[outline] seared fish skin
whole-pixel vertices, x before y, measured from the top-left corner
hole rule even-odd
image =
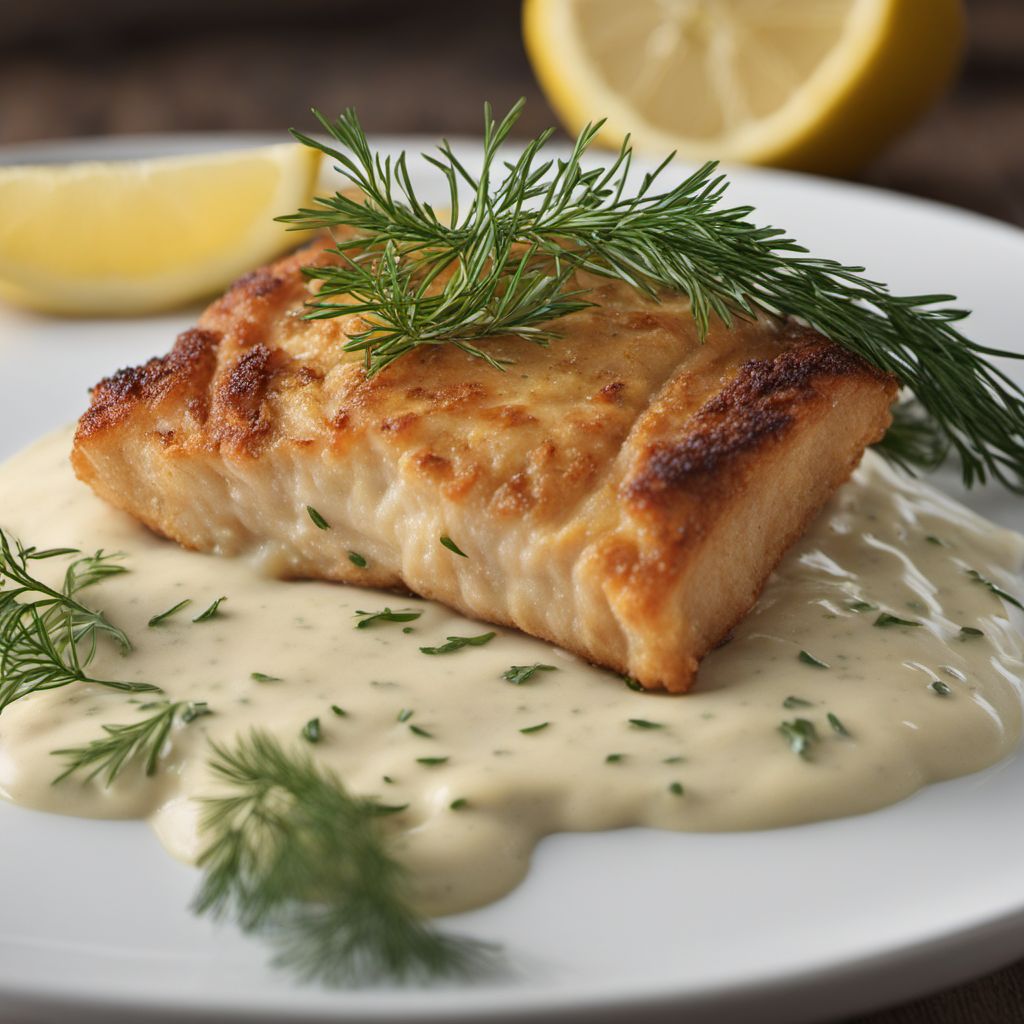
[[[669,296],[660,305],[618,282],[587,278],[596,305],[555,324],[562,334],[548,349],[511,337],[487,341],[489,353],[512,361],[504,374],[450,346],[418,349],[367,381],[359,356],[342,352],[348,318],[308,322],[300,316],[310,290],[300,266],[328,258],[320,243],[238,281],[165,356],[100,381],[78,428],[72,458],[75,471],[98,495],[186,547],[232,555],[260,550],[282,576],[323,578],[376,587],[404,587],[477,618],[518,628],[655,687],[681,692],[691,687],[699,661],[749,611],[776,562],[889,423],[896,381],[806,327],[765,322],[715,326],[701,345],[684,299]],[[306,512],[315,507],[331,528],[319,529]],[[439,542],[449,536],[468,557],[460,557]],[[365,569],[349,560],[351,550],[364,557]]]

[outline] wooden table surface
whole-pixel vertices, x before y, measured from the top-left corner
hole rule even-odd
[[[520,131],[530,135],[556,121],[533,79],[519,40],[518,0],[448,0],[429,5],[409,0],[303,0],[302,5],[274,0],[146,0],[108,0],[104,2],[0,0],[0,143],[56,137],[144,131],[273,130],[310,125],[309,106],[335,111],[354,104],[370,132],[477,134],[482,99],[489,98],[500,111],[523,95],[529,100]],[[1024,226],[1024,0],[967,0],[970,42],[958,85],[931,113],[864,170],[855,180],[951,203]],[[1024,962],[971,984],[916,1003],[858,1019],[857,1024],[1020,1024],[1024,1019]]]

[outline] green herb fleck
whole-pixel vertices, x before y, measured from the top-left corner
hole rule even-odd
[[[401,813],[409,808],[409,803],[399,805],[390,805],[374,804],[374,813],[378,816],[383,816]]]
[[[401,723],[407,722],[412,717],[414,713],[413,709],[402,708],[397,716],[397,721]]]
[[[413,734],[425,738],[434,738],[433,734],[421,727],[415,724],[410,724],[409,729]]]
[[[624,674],[620,677],[627,687],[627,688],[636,692],[645,692],[645,687],[633,677]]]
[[[161,625],[168,619],[192,603],[190,599],[186,598],[167,610],[148,619],[148,627],[156,627]]]
[[[925,536],[925,541],[935,546],[946,547],[945,542],[938,537],[932,534],[930,534]]]
[[[522,728],[518,731],[523,734],[532,734],[546,729],[551,724],[547,721],[528,727]]]
[[[793,752],[806,760],[810,760],[810,751],[812,743],[817,742],[819,738],[814,724],[806,719],[798,718],[791,721],[783,721],[779,727],[779,732],[784,736]]]
[[[206,701],[190,701],[185,703],[185,707],[181,714],[181,721],[187,725],[196,719],[214,713]]]
[[[320,718],[313,718],[306,723],[302,730],[302,736],[311,743],[316,743],[320,741],[321,737]]]
[[[928,684],[928,689],[932,691],[936,696],[947,697],[952,695],[952,689],[944,682],[940,680],[934,680]]]
[[[394,784],[394,779],[387,775],[383,775],[382,778],[383,782],[387,784]]]
[[[451,810],[456,811],[464,809],[468,806],[469,802],[466,798],[457,798],[451,802],[449,806]]]
[[[475,637],[468,637],[448,636],[445,644],[434,647],[420,647],[421,652],[428,655],[442,655],[458,651],[469,646],[482,646],[486,644],[496,636],[496,632],[489,632]]]
[[[335,704],[331,704],[331,710],[335,716],[340,717],[347,717],[348,715],[347,711]]]
[[[971,579],[989,589],[992,593],[1006,601],[1019,609],[1024,610],[1024,605],[1020,600],[1003,590],[987,578],[975,570],[971,569],[966,572]]]
[[[885,628],[896,626],[905,627],[920,627],[921,623],[916,621],[908,620],[901,618],[886,612],[882,612],[876,619],[873,624],[875,626]]]
[[[829,669],[830,665],[817,658],[805,650],[801,650],[798,656],[799,660],[803,663],[821,669]]]
[[[812,702],[806,700],[795,696],[788,696],[782,703],[782,707],[789,709],[800,707],[808,707],[813,706]]]
[[[330,525],[318,511],[311,506],[307,505],[306,508],[309,517],[316,527],[321,530],[326,530],[330,529]]]
[[[424,757],[416,758],[417,763],[427,766],[438,766],[446,764],[450,759],[446,756],[442,757]]]
[[[367,568],[368,563],[365,557],[355,551],[349,550],[347,553],[349,561],[357,567],[363,569]]]
[[[283,681],[282,678],[256,671],[251,673],[250,678],[254,681],[261,683],[274,683]]]
[[[382,611],[370,612],[372,611],[357,610],[355,614],[357,621],[354,628],[361,629],[366,629],[379,622],[393,622],[398,623],[414,621],[422,615],[421,611],[406,609],[395,611],[386,606]]]
[[[674,795],[679,796],[683,796],[685,792],[683,785],[677,781],[673,781],[668,787],[668,791]]]
[[[846,606],[851,610],[858,613],[877,610],[878,606],[869,602],[862,600],[854,600],[847,602]]]
[[[664,727],[663,723],[655,722],[643,719],[633,718],[628,720],[630,725],[642,729],[660,729]]]
[[[974,627],[966,626],[960,626],[960,636],[963,638],[971,638],[982,637],[985,635],[982,630]]]
[[[469,558],[456,544],[451,538],[446,535],[442,535],[440,538],[440,544],[460,557]]]
[[[228,598],[223,596],[214,601],[207,609],[191,621],[195,623],[200,623],[208,621],[218,615],[220,606]]]
[[[830,712],[827,715],[827,719],[834,732],[843,737],[850,737],[851,733],[847,729],[840,719],[833,713]]]
[[[605,759],[605,763],[619,763],[623,761],[625,755],[621,753],[612,753],[607,755]]]
[[[675,755],[663,759],[662,763],[667,764],[672,764],[683,763],[685,759],[679,755]]]
[[[522,685],[532,678],[537,672],[544,671],[555,671],[557,667],[540,663],[534,663],[533,665],[527,666],[518,666],[514,665],[504,672],[501,677],[514,685]]]

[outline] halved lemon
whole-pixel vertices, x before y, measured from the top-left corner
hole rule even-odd
[[[567,126],[577,132],[587,121],[608,117],[600,139],[615,146],[630,132],[638,150],[662,155],[674,149],[694,161],[715,158],[839,174],[855,170],[932,103],[958,68],[964,33],[961,0],[564,0],[524,0],[524,32],[528,53],[543,90]]]
[[[18,304],[47,312],[81,315],[137,314],[169,308],[216,292],[247,270],[296,245],[298,238],[272,219],[308,203],[316,182],[320,153],[299,144],[287,143],[220,153],[130,161],[0,167],[0,294]]]

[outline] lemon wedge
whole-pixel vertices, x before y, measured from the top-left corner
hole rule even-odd
[[[46,312],[73,315],[127,315],[166,309],[217,292],[242,273],[295,245],[300,238],[272,220],[309,202],[316,180],[320,153],[299,144],[287,143],[220,153],[130,161],[0,167],[0,295],[20,305]]]
[[[630,132],[637,150],[663,155],[672,149],[695,161],[716,158],[827,173],[854,171],[926,108],[948,84],[958,65],[964,34],[961,0],[628,0],[525,0],[523,18],[526,47],[542,88],[566,125],[577,132],[587,121],[608,118],[600,140],[615,146]]]

